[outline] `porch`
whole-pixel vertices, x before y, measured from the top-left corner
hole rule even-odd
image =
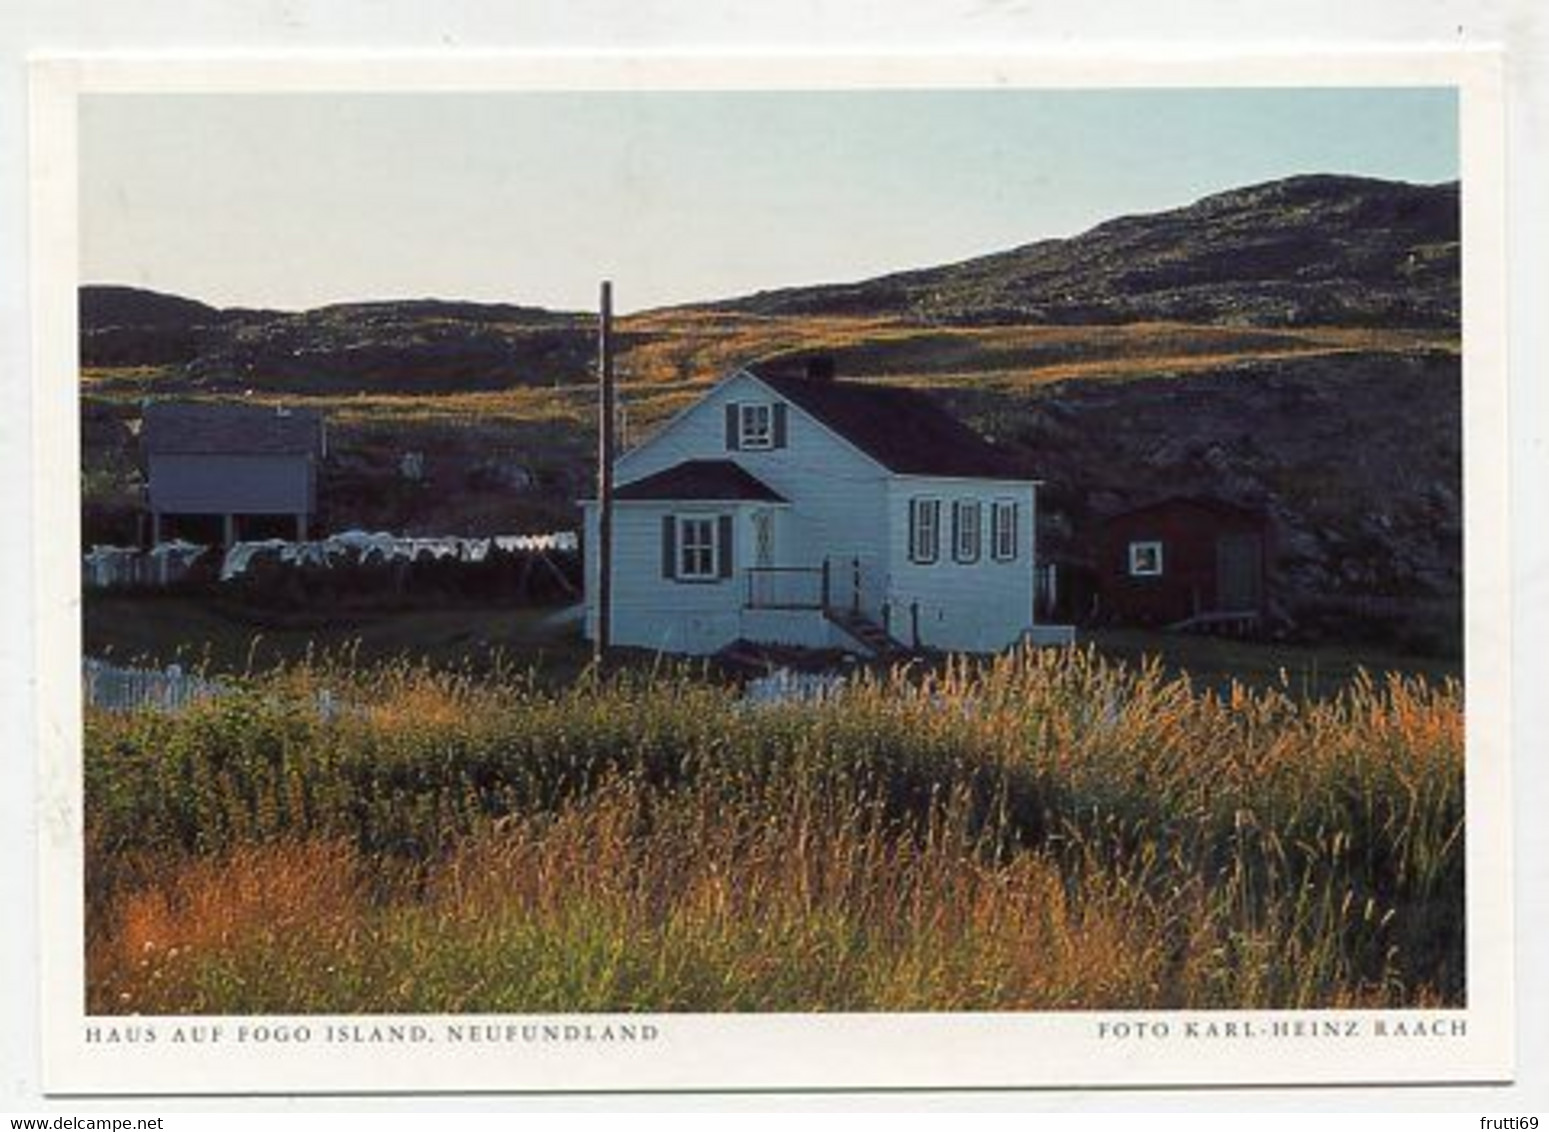
[[[857,643],[874,656],[919,649],[919,611],[917,603],[902,624],[892,602],[879,598],[882,579],[871,575],[861,557],[826,558],[817,566],[760,566],[745,568],[744,621],[749,630],[767,635],[764,639],[785,639],[801,624],[800,636],[806,639],[822,637],[832,644]]]

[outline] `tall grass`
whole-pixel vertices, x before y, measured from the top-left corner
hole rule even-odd
[[[512,672],[477,679],[401,668],[356,677],[338,719],[319,719],[309,689],[351,674],[292,668],[178,715],[91,716],[86,727],[89,1005],[97,1011],[790,1010],[1246,1007],[1460,1003],[1463,990],[1463,775],[1461,690],[1407,679],[1359,680],[1333,700],[1302,701],[1287,690],[1199,692],[1155,667],[1125,668],[1084,652],[1024,652],[989,662],[860,679],[824,704],[754,709],[685,670],[587,677],[561,692]]]

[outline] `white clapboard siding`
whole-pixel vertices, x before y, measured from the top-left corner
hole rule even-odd
[[[725,415],[727,403],[784,400],[750,375],[738,375],[726,380],[647,442],[618,460],[615,477],[621,486],[693,459],[732,459],[792,504],[775,508],[774,566],[817,569],[829,558],[836,593],[849,594],[854,560],[860,560],[866,611],[878,617],[886,576],[886,471],[793,405],[787,409],[785,445],[775,450],[726,450]],[[681,652],[710,652],[752,631],[764,639],[823,648],[834,642],[833,630],[818,618],[795,615],[782,619],[755,612],[743,624],[747,582],[744,570],[754,564],[753,513],[768,504],[680,504],[631,502],[615,506],[612,640],[616,643]],[[718,583],[689,583],[663,578],[660,563],[660,525],[663,514],[734,514],[736,576]],[[587,508],[588,635],[595,635],[595,598],[597,583],[595,508]]]
[[[676,653],[700,654],[713,652],[740,635],[739,621],[745,584],[741,569],[741,552],[752,542],[743,526],[752,520],[742,515],[734,537],[733,560],[736,567],[731,578],[687,582],[663,577],[661,521],[664,515],[699,514],[715,517],[736,512],[736,508],[707,504],[692,507],[642,502],[618,504],[614,510],[614,536],[611,643]],[[595,598],[599,588],[595,507],[586,508],[587,638],[596,636]]]
[[[909,476],[892,478],[888,498],[891,622],[895,638],[912,644],[910,607],[918,602],[920,642],[924,647],[953,650],[987,651],[1011,646],[1033,625],[1036,509],[1035,490],[1032,484]],[[923,564],[909,561],[909,507],[915,497],[941,500],[939,554],[935,563]],[[957,562],[953,553],[953,503],[977,499],[981,515],[981,543],[977,562]],[[1017,503],[1017,553],[1014,559],[998,562],[993,555],[992,504],[999,499]]]
[[[732,459],[794,505],[778,528],[776,554],[778,565],[818,566],[825,554],[838,559],[861,556],[873,573],[884,569],[878,552],[885,542],[885,470],[792,404],[788,409],[785,448],[728,452],[725,443],[725,407],[728,402],[783,401],[770,388],[748,375],[740,374],[726,380],[641,447],[622,457],[617,466],[618,483],[629,483],[689,459]]]

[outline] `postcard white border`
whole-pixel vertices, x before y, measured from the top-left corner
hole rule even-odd
[[[1504,130],[1501,55],[1487,50],[1340,52],[1319,47],[1316,56],[1217,50],[1113,53],[804,55],[782,53],[382,55],[193,58],[125,55],[34,59],[31,78],[36,657],[44,1086],[52,1094],[858,1088],[962,1088],[1450,1082],[1504,1082],[1513,1076],[1512,892],[1509,766],[1510,672]],[[84,1016],[79,665],[80,649],[76,289],[78,280],[76,99],[83,93],[288,91],[757,90],[1051,87],[1449,86],[1458,88],[1463,216],[1467,790],[1468,1006],[1459,1011],[806,1015],[652,1015],[660,1037],[651,1043],[357,1046],[314,1043],[87,1044],[86,1027],[127,1023]],[[1356,1024],[1366,1037],[1313,1039],[1189,1038],[1188,1024],[1243,1022],[1262,1029],[1297,1020]],[[1423,1017],[1467,1032],[1447,1038],[1375,1038],[1375,1023]],[[1103,1023],[1167,1024],[1167,1037],[1100,1037]],[[231,1036],[252,1019],[140,1019],[168,1036],[176,1024],[219,1024]],[[436,1032],[471,1018],[393,1016]],[[264,1018],[320,1031],[325,1025],[378,1019]],[[541,1019],[601,1025],[603,1016]]]

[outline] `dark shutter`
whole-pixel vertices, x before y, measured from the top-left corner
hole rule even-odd
[[[954,501],[951,508],[951,556],[954,561],[960,562],[964,560],[961,555],[960,528],[962,503]]]
[[[729,515],[723,515],[718,518],[719,576],[724,579],[732,577],[734,569],[733,550],[733,518]]]
[[[910,562],[918,562],[922,560],[919,552],[918,528],[921,505],[918,500],[911,500],[909,506],[908,539],[908,557]]]
[[[787,447],[787,405],[782,402],[775,402],[772,408],[773,432],[773,448],[778,449],[783,449]]]
[[[740,446],[740,435],[739,406],[735,403],[727,403],[725,410],[725,446],[727,450],[732,451],[738,450]]]
[[[1019,524],[1019,506],[1015,502],[1008,504],[1010,514],[1010,551],[1009,558],[1014,559],[1019,556],[1020,549],[1018,528]]]
[[[676,526],[674,516],[667,515],[662,517],[662,576],[667,579],[675,579],[677,574],[676,567]]]

